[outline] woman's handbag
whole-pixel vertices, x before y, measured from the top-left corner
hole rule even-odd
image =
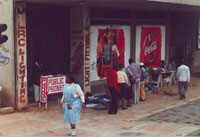
[[[68,102],[67,105],[67,109],[70,110],[72,109],[72,102]]]

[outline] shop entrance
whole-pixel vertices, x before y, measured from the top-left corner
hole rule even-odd
[[[186,64],[187,65],[191,67],[192,65],[192,60],[191,62],[192,58],[192,55],[191,57],[192,53],[192,44],[190,43],[183,42],[181,43],[177,43],[175,49],[175,54],[176,52],[175,57],[175,63],[177,64],[177,68],[180,64],[181,60],[184,60]]]
[[[27,54],[27,61],[28,67],[27,65],[28,77],[28,97],[29,103],[34,101],[34,93],[32,83],[32,73],[31,71],[36,59],[40,58],[43,63],[43,75],[54,75],[65,74],[69,73],[70,69],[70,26],[70,18],[69,7],[60,6],[44,5],[38,5],[28,4],[26,9],[27,17]]]

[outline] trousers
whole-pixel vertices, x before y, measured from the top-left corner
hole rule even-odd
[[[180,82],[179,80],[178,85],[178,89],[180,98],[181,97],[186,94],[188,87],[188,82]]]
[[[39,102],[39,85],[33,84],[34,92],[34,98],[35,102]]]

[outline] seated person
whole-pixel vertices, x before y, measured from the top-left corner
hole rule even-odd
[[[163,70],[167,70],[168,68],[168,67],[163,59],[162,61],[161,59],[160,67],[163,68],[165,69]]]

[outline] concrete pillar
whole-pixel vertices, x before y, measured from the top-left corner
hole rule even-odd
[[[84,82],[83,81],[83,55],[84,49],[83,51],[84,46],[83,33],[83,7],[82,5],[78,5],[76,6],[72,6],[70,10],[70,21],[71,27],[70,25],[71,46],[70,50],[71,55],[70,60],[70,70],[74,75],[75,73],[75,78],[76,82],[80,84],[83,89]]]
[[[166,36],[165,51],[165,61],[168,65],[169,61],[169,56],[170,58],[169,54],[169,50],[171,45],[170,44],[170,21],[171,23],[170,17],[170,13],[168,13],[170,12],[166,13]]]
[[[91,92],[90,89],[90,62],[90,45],[91,47],[90,42],[90,21],[89,8],[87,4],[85,4],[83,8],[84,8],[83,10],[84,18],[83,22],[84,36],[84,51],[83,49],[84,53],[83,52],[84,64],[83,71],[84,77],[83,77],[84,79],[84,89],[83,89],[85,93],[90,92]]]
[[[135,55],[136,47],[136,13],[137,12],[133,11],[131,13],[131,36],[130,40],[131,38],[130,51],[130,57],[134,59],[136,62],[135,58],[136,60],[136,53]]]
[[[27,82],[27,45],[26,25],[26,8],[25,3],[17,3],[16,6],[16,77],[17,75],[16,82],[16,97],[17,109],[20,110],[27,106],[28,102],[28,94],[27,89],[28,91]]]

